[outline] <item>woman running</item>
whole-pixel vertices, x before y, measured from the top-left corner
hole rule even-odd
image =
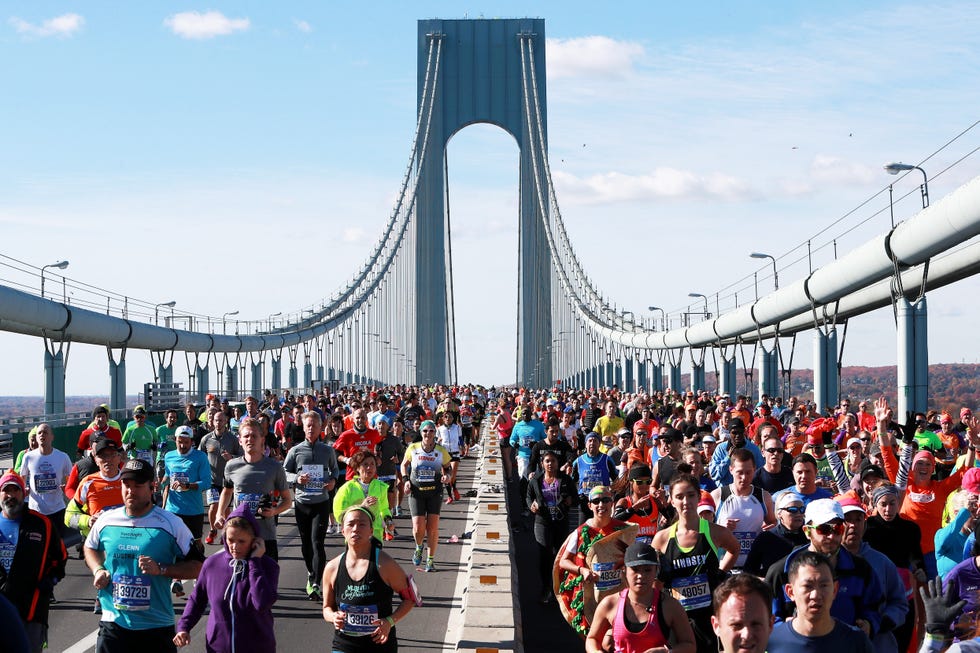
[[[575,484],[571,477],[559,470],[558,456],[554,451],[546,450],[541,458],[541,473],[533,476],[528,483],[527,503],[531,512],[535,514],[533,527],[535,539],[539,547],[539,566],[542,582],[541,603],[548,603],[553,599],[552,584],[552,571],[555,557],[562,542],[568,533],[568,510],[573,504],[576,494]]]
[[[650,491],[652,484],[652,472],[650,467],[642,463],[635,463],[630,467],[628,472],[621,481],[614,484],[614,488],[627,493],[624,497],[617,502],[613,517],[621,520],[637,524],[639,528],[636,541],[651,544],[658,527],[659,513],[659,506]]]
[[[733,567],[740,552],[739,542],[727,528],[707,521],[699,516],[697,510],[701,494],[699,480],[688,474],[674,475],[670,489],[670,502],[678,514],[678,521],[654,535],[653,546],[661,555],[660,580],[686,611],[692,623],[699,653],[715,653],[718,649],[717,638],[711,625],[713,591],[724,579],[725,573]]]
[[[425,571],[430,572],[435,570],[434,562],[438,541],[438,532],[441,504],[441,485],[449,482],[450,454],[445,448],[436,443],[436,425],[430,420],[425,420],[420,426],[422,441],[410,444],[407,449],[402,464],[402,474],[405,479],[404,492],[409,495],[409,504],[412,517],[412,528],[416,545],[413,557],[413,564],[417,567],[421,566],[423,553],[423,541],[428,543],[428,554],[425,564]]]
[[[352,506],[362,504],[372,511],[374,518],[374,537],[380,542],[390,540],[388,536],[391,530],[391,513],[388,502],[388,485],[377,478],[377,456],[372,452],[363,449],[352,456],[349,463],[358,471],[357,475],[338,490],[332,505],[334,518],[339,523],[344,512]]]
[[[333,653],[359,653],[363,651],[391,653],[397,652],[398,648],[395,624],[407,615],[417,601],[417,594],[411,589],[409,579],[399,565],[386,553],[381,550],[380,544],[373,536],[373,513],[364,506],[352,506],[342,516],[342,530],[346,543],[346,551],[328,563],[322,580],[324,591],[323,616],[335,629],[332,649]],[[403,598],[397,609],[393,610],[392,601],[395,592]]]

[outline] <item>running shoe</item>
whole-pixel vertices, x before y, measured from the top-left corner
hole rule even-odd
[[[394,513],[394,517],[401,517],[402,515],[402,511],[400,506],[395,506]]]
[[[308,582],[306,587],[306,591],[309,599],[311,601],[317,602],[322,601],[322,596],[320,588],[317,584]]]
[[[205,539],[205,543],[209,545],[214,544],[215,537],[217,536],[217,530],[211,529],[209,533]]]
[[[447,496],[447,497],[444,502],[446,504],[452,504],[454,500],[452,496]]]
[[[434,558],[430,555],[426,560],[424,571],[428,573],[429,572],[434,572],[435,570]]]
[[[459,501],[461,500],[461,496],[458,490],[454,486],[453,491],[453,497],[454,501]]]
[[[383,537],[384,541],[388,542],[393,540],[395,536],[391,533],[386,531],[383,533]]]
[[[412,560],[414,566],[418,567],[422,564],[423,552],[423,546],[416,546],[413,556]]]
[[[180,580],[174,580],[171,585],[171,590],[175,597],[179,598],[185,595],[183,584]]]

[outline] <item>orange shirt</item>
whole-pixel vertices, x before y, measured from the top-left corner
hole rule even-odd
[[[962,468],[951,476],[941,481],[933,481],[924,486],[915,486],[910,480],[900,512],[901,516],[917,523],[921,531],[921,545],[923,553],[928,553],[935,550],[935,534],[941,527],[942,514],[949,494],[960,487],[965,470]]]
[[[85,477],[79,485],[74,498],[78,505],[87,508],[86,512],[90,515],[95,515],[102,510],[122,505],[123,501],[121,491],[122,484],[120,474],[112,479],[105,479],[99,471]]]

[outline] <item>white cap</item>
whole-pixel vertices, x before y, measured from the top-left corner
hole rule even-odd
[[[180,437],[193,438],[193,431],[189,426],[184,425],[177,428],[175,432],[175,437],[179,438]]]
[[[805,524],[816,526],[830,522],[834,520],[844,520],[844,514],[841,505],[836,501],[832,499],[818,499],[813,501],[806,506],[805,519]]]

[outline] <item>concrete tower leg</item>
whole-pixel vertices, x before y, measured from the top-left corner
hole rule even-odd
[[[126,349],[122,348],[119,353],[118,363],[115,359],[111,347],[107,347],[110,382],[110,410],[120,410],[126,408]]]
[[[692,366],[692,371],[691,380],[692,390],[696,392],[706,388],[705,365],[703,361],[700,363],[694,363]]]
[[[206,364],[202,367],[199,362],[195,364],[195,372],[197,391],[197,402],[204,402],[209,391],[209,385],[210,376],[209,369],[209,365]]]
[[[55,351],[55,342],[45,338],[44,368],[45,372],[45,416],[60,415],[65,413],[65,381],[66,351],[64,342],[59,342]]]
[[[897,301],[897,374],[898,396],[897,418],[902,418],[907,411],[920,412],[927,410],[928,392],[928,350],[927,327],[927,309],[925,296],[913,303],[901,296]]]
[[[651,387],[652,391],[663,391],[663,366],[660,364],[651,362],[650,365]]]
[[[677,392],[681,392],[683,389],[681,385],[681,368],[679,363],[671,363],[669,366],[669,370],[670,388]]]
[[[650,387],[648,376],[648,363],[644,361],[637,361],[636,368],[637,366],[637,386],[636,390],[641,392],[645,391],[648,392]]]
[[[631,393],[636,391],[636,379],[634,375],[634,362],[631,355],[627,355],[624,362],[624,380],[625,384],[624,386],[626,391]]]
[[[838,399],[838,390],[837,371],[838,349],[836,328],[832,328],[826,333],[819,329],[814,333],[814,398],[818,411],[823,412],[829,407],[837,405]]]
[[[778,380],[779,376],[778,367],[778,356],[775,350],[767,350],[763,345],[758,348],[757,360],[759,377],[759,383],[758,388],[760,397],[765,394],[771,397],[778,395]]]
[[[251,393],[256,399],[260,399],[262,397],[264,381],[264,361],[250,363]]]
[[[225,366],[225,387],[224,391],[226,396],[230,399],[237,399],[238,391],[238,365],[227,362]]]
[[[271,359],[271,377],[272,375],[271,384],[273,389],[278,392],[282,387],[282,361],[281,352],[279,352],[277,356],[274,352]]]
[[[720,380],[720,394],[727,394],[732,397],[737,394],[736,386],[737,378],[737,367],[736,358],[722,358],[722,370]]]

